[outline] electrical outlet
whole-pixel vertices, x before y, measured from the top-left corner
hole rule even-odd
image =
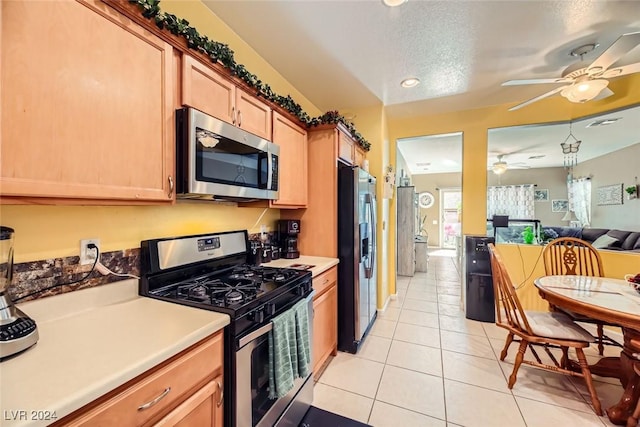
[[[98,252],[94,249],[89,249],[87,246],[92,243],[98,247],[98,251],[100,248],[100,239],[96,238],[90,239],[82,239],[80,242],[80,265],[93,264],[96,258]]]
[[[262,241],[266,241],[267,239],[267,226],[263,224],[263,225],[260,226],[260,232],[261,236],[260,237]]]

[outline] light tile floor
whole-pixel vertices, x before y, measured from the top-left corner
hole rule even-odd
[[[597,417],[592,410],[588,394],[580,378],[571,378],[525,366],[521,367],[513,391],[507,388],[506,378],[511,372],[518,344],[513,344],[505,362],[499,362],[498,357],[504,343],[505,331],[493,325],[466,319],[460,307],[460,280],[453,281],[460,274],[454,259],[448,251],[437,251],[430,256],[428,273],[418,273],[411,278],[399,276],[397,286],[398,296],[378,318],[357,355],[340,352],[331,362],[315,386],[313,405],[379,427],[428,427],[432,426],[505,427],[527,426],[531,427],[555,425],[582,427],[612,425],[606,417]],[[612,405],[621,396],[622,388],[616,380],[595,377],[595,384],[604,408]],[[592,362],[598,359],[596,350],[586,350]],[[607,347],[606,356],[620,353],[614,347]]]

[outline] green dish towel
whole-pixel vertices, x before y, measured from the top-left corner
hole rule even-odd
[[[299,377],[306,377],[310,371],[310,361],[311,357],[310,350],[308,299],[304,299],[282,314],[272,319],[273,328],[269,333],[269,399],[276,399],[285,396],[293,387],[295,379]]]

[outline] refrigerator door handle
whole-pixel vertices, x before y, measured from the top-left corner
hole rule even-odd
[[[371,231],[371,243],[372,247],[370,257],[371,264],[370,267],[370,273],[369,278],[373,277],[373,271],[375,267],[377,238],[376,217],[375,209],[376,207],[375,203],[376,201],[375,194],[372,194],[370,200],[370,207]]]

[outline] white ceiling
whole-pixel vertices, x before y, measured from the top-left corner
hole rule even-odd
[[[399,8],[388,8],[379,0],[218,1],[204,0],[206,5],[321,110],[348,109],[383,103],[390,117],[408,116],[483,107],[489,105],[520,102],[554,88],[547,85],[511,87],[501,87],[499,83],[511,79],[560,77],[561,72],[576,60],[568,54],[575,47],[588,43],[599,43],[601,47],[584,58],[590,62],[622,34],[640,30],[639,1],[565,0],[531,1],[431,1],[409,0]],[[409,76],[421,78],[422,84],[412,89],[401,88],[399,82]],[[640,61],[640,48],[636,48],[621,60],[618,65]]]
[[[537,168],[563,166],[563,156],[560,144],[566,140],[569,135],[570,129],[568,121],[554,124],[530,125],[490,129],[488,133],[488,154],[487,165],[489,169],[497,160],[498,153],[503,155],[502,160],[511,165],[517,164]],[[571,132],[576,139],[582,141],[577,156],[579,162],[583,162],[640,142],[640,134],[638,124],[640,120],[640,107],[635,107],[574,121],[571,125]],[[404,159],[411,174],[426,174],[456,172],[461,172],[462,147],[463,137],[461,133],[401,139],[398,143],[398,149]],[[587,127],[595,121],[618,118],[615,123],[603,126]],[[544,156],[538,159],[531,159],[532,156]],[[571,137],[568,142],[575,142]]]

